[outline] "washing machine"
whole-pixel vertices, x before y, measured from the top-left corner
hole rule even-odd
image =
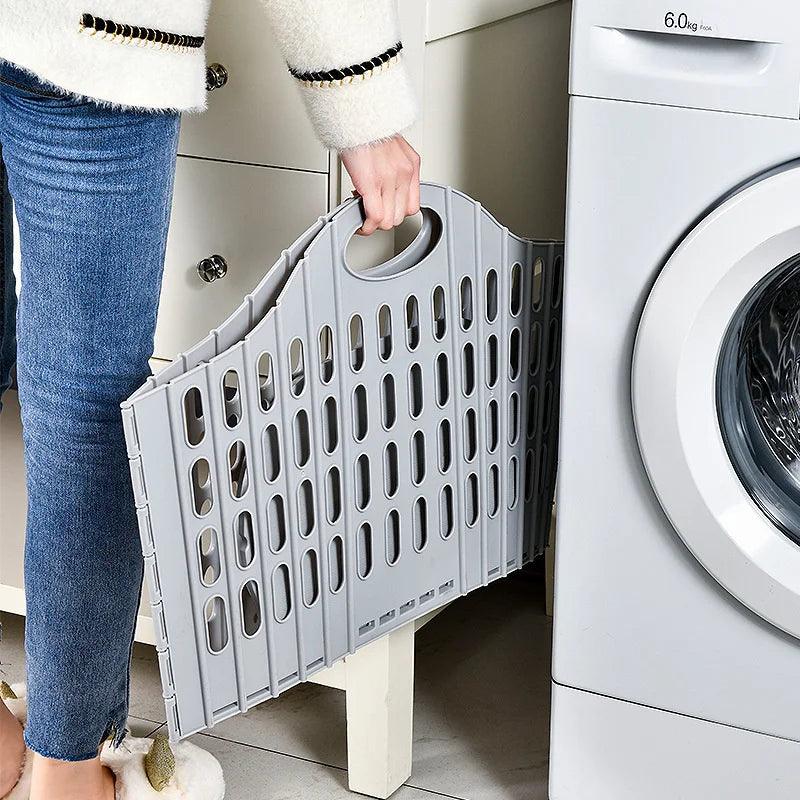
[[[574,0],[561,430],[556,561],[550,800],[796,800],[800,795],[800,3],[793,0]]]

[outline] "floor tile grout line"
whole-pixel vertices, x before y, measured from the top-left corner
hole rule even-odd
[[[229,743],[238,745],[281,756],[316,765],[347,772],[347,768],[317,760],[312,758],[278,750],[244,741],[230,738],[217,734],[201,731],[196,735],[204,736]]]
[[[199,732],[197,736],[204,736],[229,743],[262,751],[311,764],[344,772],[348,771],[346,767],[330,764],[307,757],[294,754],[238,740],[207,732]],[[429,789],[409,783],[404,783],[399,788],[404,787],[427,793],[435,797],[443,798],[446,800],[468,800],[468,798],[442,793],[435,790]]]

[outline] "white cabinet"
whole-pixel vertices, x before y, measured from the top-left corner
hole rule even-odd
[[[24,535],[26,518],[27,502],[19,405],[17,391],[9,390],[2,395],[3,410],[0,414],[0,609],[20,614],[24,613],[23,566]]]
[[[328,173],[329,155],[317,140],[306,116],[302,101],[277,47],[261,3],[254,0],[221,0],[212,4],[207,37],[207,62],[221,64],[227,73],[226,85],[209,92],[209,108],[205,114],[184,115],[179,151],[184,154],[238,162],[287,167]]]
[[[169,359],[188,348],[225,320],[277,259],[281,251],[328,208],[328,175],[180,157],[177,166],[173,207],[155,346],[155,357]],[[199,261],[214,255],[221,255],[227,264],[227,275],[208,283],[202,280],[197,269]]]

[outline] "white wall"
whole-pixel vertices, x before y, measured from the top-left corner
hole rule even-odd
[[[563,238],[566,161],[568,90],[568,63],[571,2],[563,0],[498,22],[431,42],[426,46],[424,114],[422,143],[423,179],[455,185],[477,199],[516,234],[543,237]]]

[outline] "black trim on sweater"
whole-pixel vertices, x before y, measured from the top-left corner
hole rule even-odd
[[[385,64],[398,55],[403,49],[402,41],[397,43],[382,53],[367,61],[341,68],[324,71],[312,71],[302,72],[290,66],[288,68],[290,73],[297,79],[303,82],[315,82],[330,83],[364,75]]]
[[[80,19],[81,28],[91,30],[95,33],[111,34],[126,39],[133,39],[154,44],[195,49],[202,47],[204,43],[204,37],[179,34],[145,27],[119,23],[112,20],[95,16],[89,13],[84,13]]]

